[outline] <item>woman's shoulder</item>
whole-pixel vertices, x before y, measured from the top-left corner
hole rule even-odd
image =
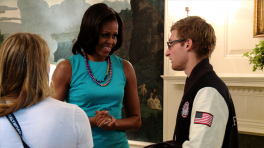
[[[111,54],[110,57],[113,58],[122,59],[122,58],[114,54]]]
[[[71,67],[71,63],[70,60],[67,59],[62,61],[56,66],[59,67],[61,69],[67,68]]]
[[[112,65],[118,65],[123,68],[124,64],[124,62],[125,60],[114,54],[111,54],[110,57],[111,57]]]
[[[67,103],[63,101],[58,100],[50,96],[49,96],[47,97],[43,100],[43,103],[47,105],[49,104],[50,105],[53,104],[51,105],[56,106],[64,108],[66,107],[67,108],[75,108],[77,105]]]
[[[37,104],[33,105],[32,107],[28,108],[28,112],[32,113],[38,111],[41,116],[42,114],[44,118],[48,116],[44,116],[43,114],[53,114],[52,116],[53,118],[57,118],[59,116],[70,120],[74,119],[78,117],[81,121],[84,121],[87,117],[86,113],[79,107],[77,105],[57,100],[52,97],[49,96]]]
[[[124,73],[126,78],[131,77],[133,75],[135,75],[134,69],[131,63],[127,60],[121,58],[113,54],[112,53],[111,58],[117,59],[118,62],[120,66],[122,66]]]
[[[123,59],[120,57],[114,54],[110,55],[112,61],[117,61],[118,63],[122,63],[123,65]]]
[[[68,112],[70,114],[74,112],[75,115],[79,115],[85,117],[87,117],[86,113],[78,106],[74,104],[71,104],[66,102],[60,101],[49,96],[50,97],[45,98],[44,102],[42,102],[47,104],[45,105],[48,105],[54,108],[55,108],[61,112],[61,111],[66,112]]]
[[[82,109],[76,105],[75,104],[71,104],[63,101],[58,100],[50,96],[48,97],[47,97],[43,100],[42,104],[43,102],[43,105],[48,106],[50,106],[50,108],[56,108],[60,110],[71,111],[78,112],[82,112]]]
[[[66,59],[70,61],[77,60],[83,58],[83,56],[79,53],[76,54],[71,56],[72,57],[70,57]]]
[[[124,59],[123,60],[123,65],[124,71],[133,72],[134,72],[134,69],[131,63],[128,61]]]
[[[120,64],[121,62],[123,66],[124,64],[124,67],[130,66],[129,67],[133,65],[129,62],[129,61],[118,56],[114,54],[110,55],[110,56],[112,60],[117,60]]]
[[[57,65],[55,70],[53,74],[53,76],[55,79],[57,75],[58,78],[64,77],[67,78],[65,77],[67,74],[71,74],[68,76],[71,76],[72,70],[72,65],[70,61],[68,60],[64,60],[62,61]]]

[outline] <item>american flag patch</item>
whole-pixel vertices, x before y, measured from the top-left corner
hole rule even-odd
[[[197,124],[201,124],[208,125],[210,128],[213,119],[213,115],[209,113],[202,112],[198,112],[197,110],[195,117],[194,123]]]

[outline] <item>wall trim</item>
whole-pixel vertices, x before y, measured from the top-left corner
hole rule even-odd
[[[231,94],[241,95],[245,96],[246,95],[255,95],[253,96],[262,95],[260,96],[264,95],[264,87],[251,87],[235,86],[228,86],[228,88]]]
[[[219,77],[224,81],[227,86],[234,86],[251,87],[264,87],[264,75],[262,74],[257,74],[247,75],[249,74],[243,75],[236,75],[222,74],[218,74]],[[161,77],[166,81],[169,83],[174,84],[185,84],[186,76],[178,76],[162,75]]]
[[[238,129],[239,133],[243,134],[247,134],[260,136],[264,136],[264,123],[263,121],[259,121],[246,119],[239,119],[238,117]]]
[[[144,142],[138,141],[128,140],[128,141],[130,148],[142,148],[149,145],[153,144],[155,143]]]

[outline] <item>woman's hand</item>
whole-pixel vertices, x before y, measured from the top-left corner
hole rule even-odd
[[[97,123],[105,118],[110,117],[111,117],[108,113],[110,112],[108,111],[103,110],[101,111],[95,111],[96,115],[95,117],[96,119],[96,123],[97,127],[99,125]]]
[[[98,127],[99,127],[105,130],[106,131],[115,130],[116,128],[116,119],[112,116],[108,117],[110,116],[106,116],[104,117],[99,120],[98,121],[97,123]]]
[[[98,126],[97,123],[97,121],[103,117],[106,117],[104,116],[108,115],[108,111],[96,111],[95,114],[96,112],[96,116],[94,117],[89,118],[89,119],[91,126],[92,127],[94,127]]]
[[[97,126],[96,121],[96,117],[93,117],[89,118],[89,119],[91,127],[96,127]]]
[[[110,112],[104,110],[102,111],[96,111],[96,122],[97,126],[105,130],[106,131],[115,130],[116,128],[116,120],[112,115],[111,117],[108,113]]]

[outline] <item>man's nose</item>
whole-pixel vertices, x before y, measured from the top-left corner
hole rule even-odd
[[[169,47],[166,51],[165,56],[169,56]]]

